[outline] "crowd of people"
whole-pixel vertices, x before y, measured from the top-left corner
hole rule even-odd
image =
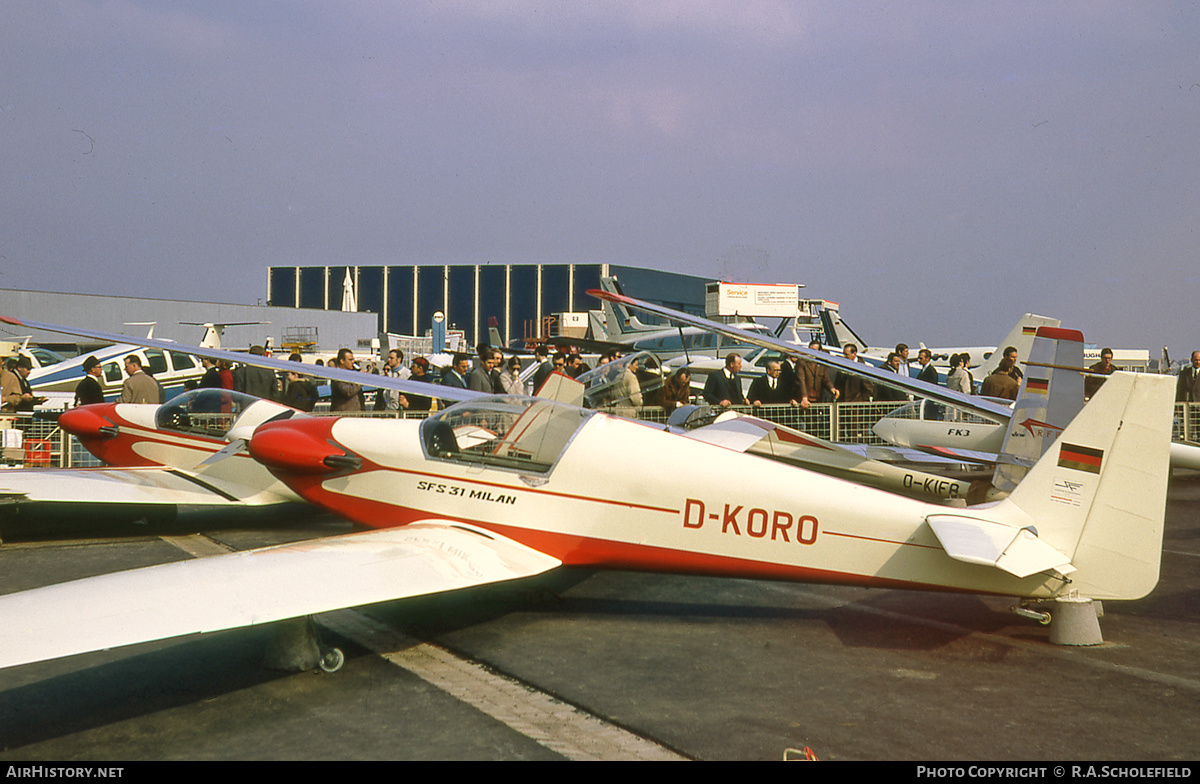
[[[908,392],[849,371],[831,369],[806,357],[769,359],[762,375],[754,377],[744,393],[741,355],[729,352],[720,371],[709,373],[700,398],[714,407],[784,405],[806,408],[817,402],[905,401],[911,398]],[[374,362],[358,363],[351,348],[341,348],[329,365],[340,369],[505,395],[535,394],[554,371],[575,378],[592,369],[578,351],[553,351],[543,343],[534,350],[535,371],[528,373],[519,355],[505,357],[501,349],[481,343],[475,355],[458,352],[437,379],[428,358],[419,355],[406,364],[403,350],[391,349],[380,367]],[[313,411],[320,397],[317,383],[300,369],[280,374],[253,364],[203,359],[204,376],[190,386],[228,389],[277,401],[303,411]],[[336,412],[375,411],[428,411],[439,407],[436,388],[424,395],[380,388],[366,380],[362,383],[339,380],[330,382],[330,409]],[[965,353],[951,355],[945,386],[960,393],[1015,400],[1022,378],[1017,348],[1008,345],[996,369],[979,381],[971,374],[971,356]],[[645,369],[625,366],[622,387],[628,405],[661,406],[669,411],[692,401],[691,372],[685,367],[661,376],[643,392]],[[27,379],[33,366],[27,356],[12,358],[0,371],[4,412],[30,411],[45,398],[34,395]],[[126,375],[119,400],[131,403],[163,403],[163,386],[148,372],[136,354],[124,358]],[[901,342],[888,356],[881,369],[935,384],[940,380],[929,349],[920,348],[914,361],[909,359],[909,348]],[[93,356],[83,362],[84,377],[75,390],[76,406],[103,401],[101,364]],[[1200,354],[1198,350],[1178,376],[1176,399],[1181,402],[1200,402]],[[1114,370],[1112,348],[1104,347],[1085,379],[1085,397],[1091,398]],[[855,344],[844,345],[843,359],[863,364]],[[599,366],[622,357],[621,352],[613,349],[598,357]],[[807,346],[814,352],[825,350],[816,339]],[[262,345],[250,348],[251,355],[265,355]],[[294,353],[288,359],[301,365],[304,357]]]
[[[794,363],[784,358],[767,361],[764,375],[752,380],[747,394],[742,395],[740,373],[743,360],[737,353],[727,354],[722,372],[710,374],[702,396],[709,405],[724,407],[735,405],[791,405],[806,409],[814,403],[887,401],[902,402],[911,399],[910,393],[898,387],[872,381],[861,374],[843,370],[832,371],[812,359],[801,357]],[[945,386],[965,394],[978,394],[1015,400],[1022,374],[1017,364],[1017,348],[1006,347],[1000,365],[978,385],[969,370],[971,358],[967,353],[952,355]],[[909,347],[901,342],[887,357],[880,369],[933,384],[940,384],[939,373],[932,363],[932,353],[927,349],[919,349],[915,362],[909,359]],[[847,344],[842,348],[844,360],[864,364],[856,344]],[[813,340],[807,347],[814,352],[825,351],[819,341]]]

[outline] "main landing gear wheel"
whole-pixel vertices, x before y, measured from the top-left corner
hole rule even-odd
[[[344,654],[341,649],[335,647],[326,649],[322,654],[318,664],[319,668],[324,672],[331,673],[338,671],[343,666],[345,659]]]

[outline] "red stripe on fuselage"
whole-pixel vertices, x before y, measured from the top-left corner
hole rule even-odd
[[[428,519],[446,519],[470,524],[498,533],[560,560],[569,566],[792,581],[877,587],[947,590],[941,586],[714,554],[617,541],[575,534],[540,530],[464,517],[327,490],[322,484],[328,477],[292,476],[286,482],[302,497],[365,525],[376,528],[396,527]],[[679,510],[608,499],[527,488],[425,472],[377,467],[377,469],[518,493],[536,494],[677,514]],[[912,546],[936,550],[935,546],[824,531],[823,535],[838,536],[894,546]]]

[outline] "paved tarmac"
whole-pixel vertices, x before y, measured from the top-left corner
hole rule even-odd
[[[276,673],[261,668],[270,628],[252,628],[91,654],[0,671],[0,760],[582,759],[780,760],[807,746],[822,760],[1001,761],[1034,760],[1196,760],[1200,745],[1200,476],[1178,474],[1171,484],[1161,583],[1144,601],[1105,604],[1104,645],[1085,648],[1052,646],[1047,629],[1006,611],[1011,601],[1000,598],[622,573],[563,572],[528,581],[320,616],[325,640],[342,646],[348,658],[339,672]],[[0,594],[92,574],[186,558],[220,548],[238,549],[349,530],[341,521],[320,519],[260,521],[207,534],[5,543],[0,547]]]

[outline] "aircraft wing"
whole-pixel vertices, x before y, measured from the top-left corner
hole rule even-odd
[[[477,391],[365,373],[326,366],[303,363],[298,371],[298,363],[286,360],[221,349],[208,348],[152,338],[140,338],[133,336],[0,316],[0,322],[22,327],[89,338],[112,343],[121,343],[186,353],[215,360],[223,359],[231,362],[257,366],[283,372],[301,372],[305,375],[404,392],[441,399],[459,401],[472,399],[486,394]]]
[[[24,504],[55,503],[89,505],[106,505],[111,504],[213,506],[266,504],[301,500],[279,482],[276,493],[266,488],[251,488],[184,470],[153,467],[124,468],[99,467],[95,468],[57,468],[12,470],[0,472],[0,499],[11,503]]]
[[[560,561],[508,539],[465,524],[432,519],[400,527],[356,533],[143,568],[49,586],[0,597],[0,668],[148,641],[259,624],[339,609],[533,576],[557,567]]]
[[[996,458],[994,454],[964,450],[946,450],[935,453],[907,447],[844,443],[838,443],[840,447],[868,459],[889,462],[901,462],[905,463],[956,466],[966,463],[994,463]]]
[[[965,395],[941,386],[920,381],[915,378],[879,369],[863,363],[851,362],[842,357],[815,351],[782,340],[614,293],[600,290],[588,290],[589,294],[599,299],[618,303],[653,314],[672,321],[698,327],[754,345],[779,351],[785,355],[801,357],[838,370],[851,372],[885,385],[900,388],[919,396],[947,404],[996,422],[1007,423],[1012,413],[1009,407],[975,396]]]

